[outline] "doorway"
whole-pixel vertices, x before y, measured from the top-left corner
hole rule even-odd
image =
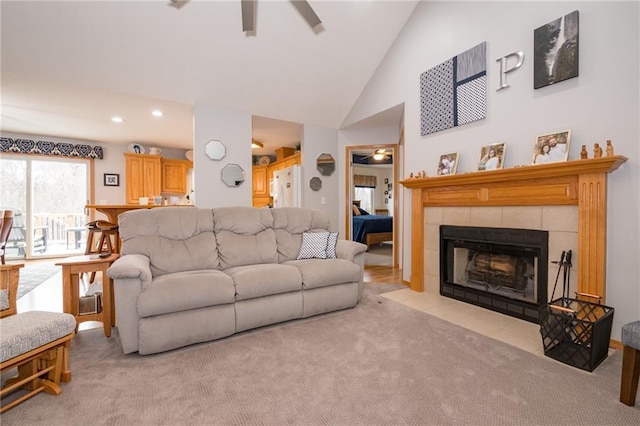
[[[0,179],[3,183],[0,187],[0,209],[14,209],[14,223],[6,249],[6,259],[28,259],[50,257],[59,257],[84,253],[84,248],[88,218],[84,207],[90,198],[90,185],[92,173],[92,160],[66,157],[51,157],[15,154],[2,154],[0,158]]]
[[[347,200],[345,213],[346,223],[346,234],[349,239],[363,242],[369,246],[369,252],[387,252],[391,254],[391,266],[395,268],[399,267],[398,254],[398,219],[398,198],[396,194],[398,178],[398,144],[371,145],[351,146],[346,147],[346,196]],[[373,217],[367,218],[367,213]],[[382,215],[388,218],[383,220]],[[357,208],[360,214],[356,213]]]

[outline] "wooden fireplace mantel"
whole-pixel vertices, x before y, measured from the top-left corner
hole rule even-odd
[[[534,165],[456,175],[406,179],[399,183],[412,191],[412,240],[410,288],[416,291],[424,291],[424,208],[433,207],[525,206],[560,205],[578,205],[578,246],[577,250],[578,268],[578,291],[602,296],[604,301],[605,294],[606,242],[607,176],[628,160],[625,156],[616,156]]]

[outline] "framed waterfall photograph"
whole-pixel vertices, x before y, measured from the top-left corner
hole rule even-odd
[[[577,10],[558,18],[534,30],[534,90],[550,85],[578,76],[579,30],[579,13]]]

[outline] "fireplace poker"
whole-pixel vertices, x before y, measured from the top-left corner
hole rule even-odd
[[[559,265],[558,270],[555,281],[552,294],[550,301],[554,300],[555,298],[555,293],[560,273],[562,269],[562,265],[563,265],[566,253],[565,251],[562,251],[560,261],[552,261],[552,263],[557,264]]]
[[[572,265],[571,261],[572,259],[572,250],[568,250],[568,251],[565,257],[564,271],[563,284],[563,298],[569,298],[569,290],[570,272]]]

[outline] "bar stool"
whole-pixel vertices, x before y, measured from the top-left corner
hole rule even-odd
[[[87,223],[88,233],[85,255],[96,254],[104,254],[119,253],[119,246],[120,242],[118,225],[113,223],[101,220],[98,220]],[[95,276],[95,272],[92,271],[89,282],[93,283]]]

